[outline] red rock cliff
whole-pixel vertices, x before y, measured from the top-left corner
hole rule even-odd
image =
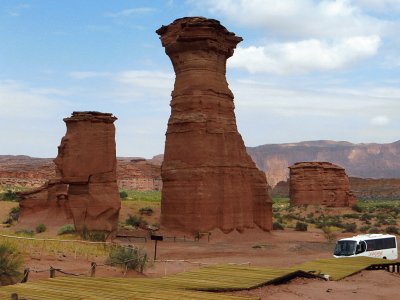
[[[256,168],[255,164],[247,153],[242,139],[237,129],[234,111],[233,95],[229,88],[225,77],[226,61],[233,53],[235,47],[242,39],[230,32],[217,21],[200,17],[178,19],[168,26],[163,26],[157,31],[167,54],[171,60],[176,74],[176,78],[171,104],[172,110],[167,129],[164,159],[161,173],[163,181],[161,211],[161,224],[164,228],[188,232],[207,231],[218,227],[225,232],[258,226],[265,230],[270,230],[272,221],[271,200],[267,192],[267,184],[264,174]]]
[[[116,180],[116,165],[115,128],[113,123],[116,119],[112,114],[93,112],[74,112],[71,117],[64,119],[67,126],[67,134],[62,138],[57,157],[54,161],[56,165],[56,179],[50,181],[44,186],[34,191],[21,194],[22,199],[20,203],[21,210],[20,217],[20,226],[34,226],[41,223],[48,225],[62,225],[70,223],[74,223],[77,230],[81,230],[85,227],[89,230],[104,231],[113,234],[117,228],[120,202]]]
[[[300,205],[304,204],[315,205],[324,205],[332,207],[342,207],[351,206],[356,203],[356,198],[350,190],[349,187],[349,180],[345,172],[344,168],[328,162],[300,162],[289,167],[290,171],[290,203],[293,205]]]

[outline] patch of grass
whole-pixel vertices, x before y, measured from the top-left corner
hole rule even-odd
[[[399,228],[395,226],[388,226],[385,230],[386,233],[389,234],[399,234],[400,232]]]
[[[334,227],[328,226],[324,226],[322,229],[324,236],[328,242],[332,242],[336,240],[337,234],[336,235]]]
[[[15,231],[15,234],[22,237],[33,237],[34,235],[34,231],[30,229],[22,229]]]
[[[74,224],[66,224],[59,228],[58,233],[58,235],[61,235],[74,233],[76,232]]]
[[[127,195],[127,197],[121,199],[124,201],[136,201],[155,202],[160,202],[161,200],[161,191],[147,191],[129,190],[125,190],[127,191],[122,191],[120,192],[125,192]]]

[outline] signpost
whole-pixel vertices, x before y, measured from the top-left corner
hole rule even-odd
[[[163,241],[163,236],[157,235],[151,235],[151,240],[154,240],[155,241],[154,256],[154,261],[156,261],[157,246],[157,242],[159,241]]]

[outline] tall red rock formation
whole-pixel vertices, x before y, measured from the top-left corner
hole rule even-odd
[[[164,160],[161,173],[163,181],[161,212],[161,225],[167,229],[194,233],[219,228],[223,231],[241,230],[258,226],[264,230],[270,230],[272,221],[271,200],[267,192],[267,184],[264,174],[256,168],[255,164],[247,153],[242,139],[237,129],[234,111],[233,95],[228,86],[225,75],[226,69],[226,61],[233,53],[235,47],[243,39],[230,32],[216,20],[199,17],[177,19],[169,26],[163,26],[157,31],[167,54],[171,60],[176,74],[176,78],[171,104],[172,111],[167,128]]]
[[[120,203],[116,178],[116,161],[115,128],[113,123],[116,119],[112,114],[95,112],[74,112],[71,117],[64,119],[67,126],[67,134],[62,138],[57,157],[54,161],[56,165],[56,179],[51,180],[44,186],[31,192],[21,193],[20,212],[19,226],[34,226],[40,223],[52,226],[74,223],[77,230],[83,230],[86,226],[87,230],[114,233],[117,228]]]
[[[351,206],[356,203],[356,199],[349,187],[349,180],[345,172],[345,169],[337,165],[327,162],[299,162],[289,167],[290,171],[290,203],[293,205],[301,205],[305,204],[314,205],[325,205],[331,207],[342,207]]]

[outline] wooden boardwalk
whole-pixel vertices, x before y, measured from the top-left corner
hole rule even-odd
[[[114,299],[203,299],[258,299],[224,295],[217,292],[243,290],[250,289],[265,285],[284,282],[295,277],[322,277],[329,274],[329,280],[339,280],[366,269],[385,269],[395,271],[399,271],[399,262],[363,257],[358,258],[324,259],[312,261],[289,268],[279,269],[259,267],[223,265],[218,265],[202,268],[187,272],[156,279],[130,278],[100,278],[78,277],[62,277],[8,286],[0,288],[0,299],[10,299],[11,293],[17,293],[20,298],[44,300],[49,299],[91,299],[95,300]]]

